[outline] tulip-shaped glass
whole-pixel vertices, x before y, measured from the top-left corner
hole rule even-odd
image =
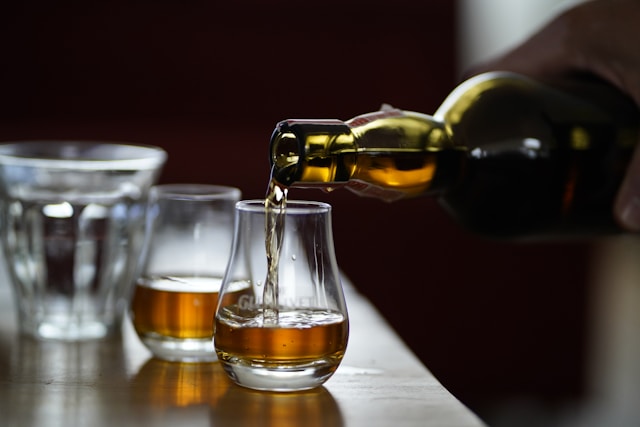
[[[325,203],[304,201],[288,201],[284,211],[270,211],[275,215],[284,215],[275,221],[282,232],[277,245],[266,245],[266,217],[264,200],[247,200],[236,203],[236,220],[233,248],[221,289],[214,325],[214,345],[220,362],[233,381],[242,386],[258,390],[291,391],[315,388],[328,380],[338,367],[346,350],[348,335],[348,315],[334,249],[331,222],[331,206]],[[276,263],[269,276],[267,246],[277,247],[279,253],[270,253],[271,260]]]

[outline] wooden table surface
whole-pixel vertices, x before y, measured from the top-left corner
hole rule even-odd
[[[103,341],[79,343],[39,342],[18,334],[12,295],[6,280],[0,281],[0,426],[11,427],[46,426],[89,426],[93,427],[152,426],[310,426],[353,427],[438,426],[475,427],[484,425],[482,421],[447,391],[411,352],[369,302],[347,283],[345,289],[351,324],[350,342],[343,363],[322,388],[302,393],[272,393],[251,391],[231,384],[218,363],[198,364],[170,363],[154,359],[138,339],[126,318],[121,336]]]

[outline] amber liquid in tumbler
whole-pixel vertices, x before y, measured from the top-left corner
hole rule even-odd
[[[201,277],[165,276],[151,279],[143,278],[137,282],[132,303],[132,313],[134,329],[142,336],[149,335],[170,337],[178,339],[211,339],[213,330],[213,319],[218,302],[221,278],[209,277],[205,278]],[[243,285],[233,289],[227,294],[228,298],[235,298],[247,291],[247,286]]]
[[[216,346],[219,360],[270,366],[295,366],[315,363],[320,360],[337,368],[344,354],[346,347],[348,332],[348,324],[344,316],[340,313],[324,310],[280,310],[277,326],[264,326],[262,318],[262,310],[254,309],[250,316],[243,312],[242,319],[236,314],[244,310],[237,305],[225,308],[216,319]]]

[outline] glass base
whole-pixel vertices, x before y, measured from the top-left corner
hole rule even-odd
[[[139,337],[143,343],[152,353],[156,357],[167,361],[178,362],[213,362],[218,360],[214,348],[212,339],[180,339],[154,334],[146,334]]]
[[[102,339],[114,334],[115,330],[114,324],[110,324],[95,318],[87,318],[79,319],[75,317],[71,318],[67,316],[48,316],[43,319],[37,320],[32,320],[20,319],[20,327],[22,332],[37,339],[74,342],[97,340]]]
[[[225,359],[220,359],[222,366],[231,379],[237,384],[247,388],[264,391],[289,392],[307,390],[322,386],[333,374],[340,363],[334,359],[321,359],[314,361],[306,361],[302,363],[289,362],[273,363],[267,363],[263,361],[247,360],[234,357],[225,357]]]

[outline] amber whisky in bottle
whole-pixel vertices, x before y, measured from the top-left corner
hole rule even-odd
[[[286,187],[319,187],[326,190],[345,187],[360,195],[391,201],[408,197],[423,196],[436,197],[447,210],[466,227],[475,232],[496,237],[530,237],[546,235],[589,234],[617,229],[612,212],[613,201],[638,137],[638,110],[631,100],[601,82],[575,80],[561,86],[543,84],[517,74],[502,72],[481,74],[464,82],[449,95],[433,115],[405,111],[385,106],[379,111],[362,115],[347,121],[294,119],[278,123],[272,135],[270,146],[273,179]]]

